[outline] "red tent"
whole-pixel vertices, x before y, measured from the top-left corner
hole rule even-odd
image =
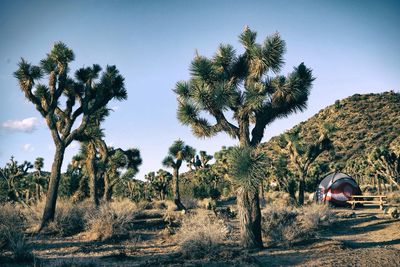
[[[319,202],[328,202],[335,206],[348,206],[347,202],[351,195],[361,195],[362,193],[356,181],[350,176],[343,173],[336,172],[329,174],[324,178],[323,178],[316,192],[316,200]]]

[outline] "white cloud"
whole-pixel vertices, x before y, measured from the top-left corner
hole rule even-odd
[[[22,150],[25,152],[33,152],[34,150],[34,148],[31,144],[27,143],[29,144],[25,144],[22,146]]]
[[[115,112],[119,110],[121,108],[118,106],[113,106],[111,109]]]
[[[40,124],[39,123],[38,118],[34,117],[30,117],[22,120],[10,120],[3,122],[2,127],[8,130],[14,131],[18,131],[28,133],[32,133],[35,129],[36,131],[36,126]]]

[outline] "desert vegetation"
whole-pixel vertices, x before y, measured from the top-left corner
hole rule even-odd
[[[386,214],[395,214],[400,200],[400,157],[399,142],[400,94],[393,92],[378,94],[356,95],[337,101],[308,120],[262,144],[266,128],[274,121],[305,109],[315,79],[312,69],[301,63],[286,75],[280,75],[287,45],[278,33],[267,36],[261,44],[256,41],[257,33],[247,26],[238,37],[243,53],[238,53],[231,44],[221,44],[212,58],[196,54],[189,67],[189,80],[177,82],[173,90],[177,100],[177,118],[182,124],[191,128],[194,136],[210,138],[222,132],[237,140],[238,146],[224,147],[212,155],[189,145],[181,139],[173,141],[161,163],[165,169],[154,170],[141,177],[137,177],[142,161],[140,150],[134,147],[122,148],[108,145],[105,140],[104,122],[110,114],[110,100],[123,101],[128,97],[124,78],[115,65],[103,68],[96,64],[78,69],[72,76],[69,67],[75,58],[73,51],[62,42],[56,43],[51,51],[35,66],[22,58],[14,74],[25,97],[43,117],[56,147],[51,172],[45,171],[44,160],[40,155],[33,163],[26,161],[21,163],[12,156],[6,165],[0,168],[0,263],[44,266],[97,265],[118,262],[122,265],[239,265],[281,265],[282,254],[303,250],[308,253],[314,249],[328,253],[318,243],[345,248],[371,248],[371,240],[362,235],[360,243],[344,238],[342,242],[335,237],[349,233],[357,235],[363,225],[378,236],[381,229],[372,223],[376,220],[390,230],[388,236],[398,235],[399,220]],[[365,194],[386,195],[391,209],[367,217],[362,212],[335,208],[325,203],[315,203],[313,196],[321,180],[326,174],[339,171],[345,172],[353,176]],[[70,161],[65,172],[61,169],[66,148],[74,141],[80,143],[80,151]],[[396,251],[389,259],[390,265],[400,256],[398,239],[377,239]],[[308,257],[302,257],[304,264],[310,263]],[[293,259],[288,265],[299,263]],[[309,258],[318,259],[313,253]]]

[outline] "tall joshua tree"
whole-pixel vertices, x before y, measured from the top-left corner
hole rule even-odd
[[[29,63],[23,59],[19,62],[18,70],[14,74],[19,82],[20,87],[28,100],[34,104],[36,108],[46,121],[55,145],[56,149],[52,166],[47,197],[41,224],[41,229],[54,218],[57,196],[62,164],[65,150],[86,128],[91,114],[104,107],[113,99],[122,100],[127,99],[127,93],[124,86],[124,80],[115,66],[107,66],[104,72],[100,75],[101,67],[95,64],[91,67],[82,68],[76,71],[74,80],[68,75],[69,63],[74,60],[74,52],[61,42],[57,42],[50,53],[36,66]],[[41,84],[40,81],[45,75],[48,80],[48,85]],[[75,122],[81,117],[80,123]]]
[[[287,47],[278,33],[268,36],[262,44],[256,43],[256,33],[247,27],[239,36],[239,40],[244,48],[244,54],[237,55],[232,46],[221,44],[212,58],[196,55],[191,64],[190,71],[191,77],[189,81],[182,81],[177,83],[174,91],[177,95],[178,103],[178,118],[182,124],[191,126],[193,133],[199,137],[211,137],[220,132],[225,132],[233,138],[238,139],[241,147],[250,147],[255,148],[262,140],[266,126],[275,120],[305,109],[313,79],[311,70],[302,63],[286,76],[278,75],[273,77],[271,73],[278,74],[284,62],[283,55]],[[242,246],[247,247],[262,247],[261,230],[261,215],[258,196],[258,190],[248,190],[242,188],[238,203],[243,206],[238,209],[244,212],[240,214]],[[210,122],[202,113],[214,118],[216,122]],[[227,115],[232,115],[232,119],[228,119]]]
[[[173,168],[173,188],[174,202],[178,209],[179,210],[186,209],[182,203],[180,199],[179,184],[179,170],[183,162],[184,161],[188,162],[194,157],[196,153],[195,149],[187,145],[181,140],[176,140],[169,149],[168,155],[166,157],[162,162],[165,167]]]

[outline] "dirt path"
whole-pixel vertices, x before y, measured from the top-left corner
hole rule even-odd
[[[400,220],[394,220],[385,215],[378,209],[360,209],[355,211],[355,217],[345,219],[341,219],[332,227],[323,231],[318,239],[306,245],[299,246],[294,249],[289,250],[275,249],[267,249],[254,255],[262,266],[280,266],[284,265],[297,266],[400,266]],[[336,212],[344,212],[349,213],[349,210],[336,210]]]
[[[161,217],[153,216],[134,221],[134,229],[127,240],[115,242],[84,241],[88,238],[83,234],[67,238],[59,238],[43,236],[32,236],[30,241],[35,257],[35,266],[194,266],[351,266],[400,266],[400,220],[394,220],[382,214],[380,210],[374,209],[362,209],[355,211],[355,217],[340,219],[335,226],[321,232],[319,237],[304,244],[298,244],[291,249],[277,248],[267,248],[261,251],[253,252],[241,250],[238,245],[238,237],[236,233],[224,246],[220,252],[210,258],[191,260],[183,258],[173,236],[164,235],[163,230],[165,226]],[[1,266],[25,266],[23,264],[16,265],[11,262],[3,262]],[[235,234],[237,231],[237,221],[231,221]],[[351,212],[348,210],[336,210],[336,212]],[[31,267],[31,263],[26,265]]]

